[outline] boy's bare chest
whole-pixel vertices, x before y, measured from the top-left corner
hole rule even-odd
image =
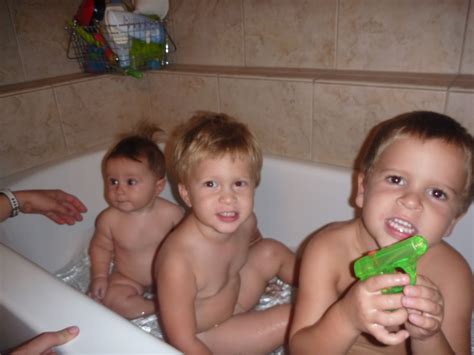
[[[244,266],[247,260],[248,254],[248,247],[244,245],[235,245],[231,247],[212,250],[208,255],[203,255],[200,262],[196,264],[195,272],[198,290],[198,296],[205,298],[216,294],[230,285],[231,283],[235,288],[236,280],[240,280],[240,271]]]
[[[133,221],[123,221],[114,226],[112,230],[113,238],[117,249],[121,249],[129,251],[147,249],[151,247],[155,249],[164,238],[165,234],[163,226],[159,221],[148,220],[146,221],[140,221],[140,223],[133,223]]]

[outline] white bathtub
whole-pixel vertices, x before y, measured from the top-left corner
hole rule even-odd
[[[90,153],[58,164],[3,180],[0,185],[7,186],[14,190],[32,188],[60,188],[79,196],[89,208],[84,221],[73,226],[58,226],[41,216],[24,215],[11,219],[0,225],[0,350],[42,331],[62,328],[73,324],[81,327],[81,335],[59,349],[65,353],[150,353],[171,354],[178,353],[172,348],[63,283],[51,275],[76,258],[87,246],[92,233],[95,216],[105,207],[100,169],[100,163],[104,151]],[[313,231],[331,221],[351,218],[354,212],[349,203],[351,188],[351,172],[346,169],[310,164],[265,156],[261,186],[257,189],[256,208],[260,228],[264,234],[278,239],[291,247],[296,247]],[[448,241],[461,252],[473,267],[472,239],[474,227],[474,212],[473,207],[458,225]],[[163,195],[168,198],[172,198],[169,188]]]

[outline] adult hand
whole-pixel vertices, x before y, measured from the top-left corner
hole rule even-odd
[[[48,355],[53,354],[57,354],[53,347],[65,344],[74,338],[79,334],[79,328],[75,326],[71,326],[59,331],[51,332],[46,332],[41,334],[29,341],[23,344],[12,351],[11,354],[16,355],[43,354]]]
[[[76,221],[80,221],[84,218],[80,215],[88,210],[83,203],[76,197],[63,191],[58,189],[59,190],[26,190],[13,192],[19,201],[21,213],[31,213],[42,214],[58,224],[64,224],[73,225]]]

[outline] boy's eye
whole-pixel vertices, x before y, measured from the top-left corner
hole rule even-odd
[[[235,183],[236,187],[244,187],[248,185],[249,184],[245,181],[241,180],[236,182]]]
[[[137,180],[135,179],[128,179],[127,182],[128,185],[132,186],[137,184]]]
[[[406,182],[405,182],[404,178],[400,176],[392,175],[393,176],[388,176],[386,179],[389,183],[399,185],[405,185]]]
[[[213,188],[217,187],[217,182],[215,181],[206,181],[205,183],[204,181],[204,186],[211,188]]]
[[[118,180],[113,178],[111,178],[109,179],[110,185],[116,185],[118,184]]]
[[[435,189],[430,189],[429,192],[430,195],[439,200],[446,200],[448,197],[446,193],[443,190],[434,188]]]

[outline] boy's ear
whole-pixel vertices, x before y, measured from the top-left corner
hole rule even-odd
[[[466,212],[464,212],[462,213],[452,220],[450,225],[447,230],[444,236],[445,237],[449,237],[452,232],[452,231],[456,225],[459,220],[464,216]]]
[[[180,196],[183,201],[188,207],[192,207],[191,201],[190,200],[188,191],[185,185],[181,183],[179,183],[178,186],[178,191]]]
[[[155,185],[155,190],[157,195],[159,195],[164,189],[166,184],[166,180],[164,177],[158,180],[157,181]]]
[[[365,175],[364,173],[358,173],[357,180],[357,188],[355,200],[355,205],[356,203],[357,207],[361,208],[363,207],[364,199],[364,195],[365,189],[364,185]]]

